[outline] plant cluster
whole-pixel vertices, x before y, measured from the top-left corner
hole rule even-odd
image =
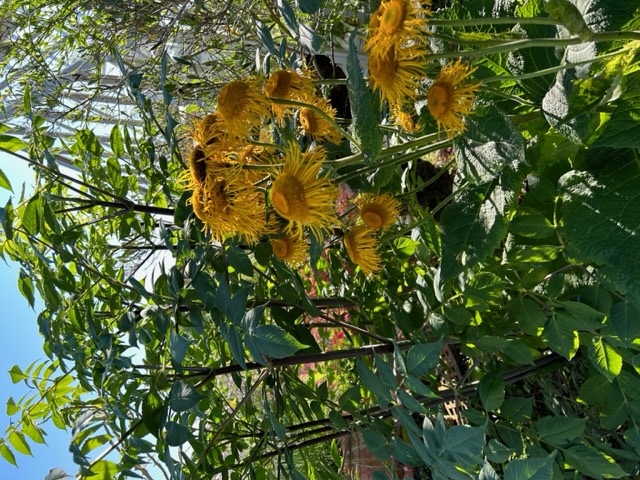
[[[10,371],[13,382],[24,382],[33,393],[6,403],[13,421],[0,441],[0,455],[15,465],[15,452],[30,454],[30,442],[43,443],[46,421],[73,429],[70,451],[79,467],[78,478],[374,478],[495,479],[632,478],[640,473],[640,280],[640,223],[639,100],[640,3],[609,4],[602,0],[469,1],[431,6],[410,0],[384,0],[359,12],[362,21],[347,37],[328,40],[322,36],[346,30],[322,0],[298,0],[299,11],[283,0],[261,2],[252,74],[225,71],[209,83],[218,85],[197,103],[179,94],[185,60],[163,48],[153,76],[134,68],[115,50],[113,58],[137,119],[112,125],[107,139],[89,128],[77,128],[72,136],[57,142],[39,95],[26,86],[23,91],[24,138],[2,124],[0,150],[30,163],[37,173],[36,191],[1,209],[2,256],[20,262],[19,289],[33,307],[39,294],[45,306],[37,317],[48,360]],[[334,40],[346,46],[346,76],[327,54]],[[354,464],[355,444],[377,459],[373,472]],[[59,167],[63,159],[80,173],[73,175]],[[13,188],[2,173],[0,187]]]

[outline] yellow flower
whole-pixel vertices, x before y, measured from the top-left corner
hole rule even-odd
[[[265,85],[265,93],[266,97],[284,100],[293,100],[302,102],[306,102],[315,95],[315,88],[311,79],[300,75],[294,71],[286,69],[278,71],[272,74],[267,81]],[[280,123],[282,123],[285,115],[290,115],[295,109],[295,107],[276,103],[272,103],[272,111]]]
[[[413,100],[416,96],[416,90],[419,86],[428,66],[427,58],[419,48],[411,47],[396,51],[392,46],[386,48],[384,53],[374,56],[370,55],[368,59],[370,81],[373,87],[380,91],[382,98],[388,102],[392,109],[400,110],[405,100]]]
[[[463,115],[469,114],[473,106],[476,92],[480,83],[471,84],[465,82],[475,68],[462,64],[461,59],[456,62],[445,66],[431,86],[427,94],[427,105],[431,114],[437,122],[439,131],[443,127],[447,132],[448,137],[452,137],[465,130]]]
[[[221,242],[226,238],[237,234],[244,242],[253,243],[266,231],[265,207],[264,196],[248,181],[239,168],[221,167],[214,163],[210,162],[206,164],[208,171],[205,183],[195,188],[190,201],[198,218],[203,221],[205,231],[208,231],[214,240]]]
[[[308,257],[308,247],[307,242],[296,236],[285,234],[280,237],[271,239],[272,250],[275,256],[281,259],[290,265],[295,267],[305,262]]]
[[[396,199],[387,194],[383,194],[375,195],[369,194],[360,199],[358,202],[360,216],[366,225],[370,228],[385,228],[396,222],[398,216],[400,211],[400,202]]]
[[[334,144],[339,144],[341,140],[341,136],[338,130],[325,118],[316,111],[310,108],[304,107],[299,111],[299,119],[302,129],[315,140],[321,141],[326,140]],[[319,109],[334,121],[336,112],[330,105],[327,99],[319,98],[312,104]]]
[[[206,156],[200,144],[195,144],[188,155],[188,170],[184,171],[180,176],[180,180],[184,183],[187,189],[192,190],[205,183],[207,171],[206,166]]]
[[[303,226],[308,227],[316,238],[321,238],[323,231],[330,228],[334,220],[334,214],[335,190],[327,176],[318,177],[325,155],[324,149],[317,149],[310,153],[301,153],[298,143],[290,143],[285,151],[284,167],[275,173],[275,179],[272,184],[270,192],[270,201],[279,215],[289,221],[286,229],[287,233],[301,237],[303,233]]]
[[[352,228],[344,237],[344,242],[347,253],[352,262],[360,267],[366,275],[373,274],[380,270],[381,266],[381,260],[377,250],[376,240],[371,229],[364,225],[359,225]]]
[[[431,15],[429,2],[420,2],[425,6],[415,6],[412,0],[385,0],[371,17],[365,49],[370,56],[377,56],[384,53],[387,48],[399,49],[408,43],[424,43],[425,36],[428,32],[427,28],[428,24],[427,16]]]
[[[263,94],[257,81],[253,80],[237,80],[229,83],[222,88],[218,97],[218,111],[224,121],[226,129],[230,136],[246,137],[252,129],[260,124],[264,118],[269,115],[269,106],[267,101]]]
[[[231,149],[236,148],[240,145],[240,140],[238,137],[230,136],[226,129],[224,120],[220,114],[215,112],[207,115],[199,121],[197,121],[191,131],[191,136],[194,142],[199,145],[206,157],[224,151]]]

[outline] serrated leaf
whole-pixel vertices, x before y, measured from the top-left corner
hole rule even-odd
[[[390,391],[381,380],[359,357],[356,361],[356,365],[359,377],[363,385],[377,397],[379,403],[383,404],[387,404],[391,399]]]
[[[542,440],[550,443],[555,446],[562,444],[567,441],[569,441],[581,436],[585,428],[586,420],[573,417],[557,416],[547,416],[539,419],[536,423],[535,428]]]
[[[479,390],[478,390],[481,401],[487,411],[491,411],[495,410],[501,406],[505,397],[505,391],[504,382],[501,375],[495,370],[484,375],[481,379],[479,385]]]
[[[637,79],[631,80],[631,75],[628,79],[628,85],[622,98],[616,102],[616,107],[612,114],[603,131],[597,139],[591,147],[640,148],[640,135],[638,135],[638,123],[640,120],[640,83]]]
[[[171,331],[170,336],[170,351],[172,362],[175,366],[179,366],[185,358],[188,348],[192,341],[182,336],[174,331]]]
[[[101,460],[90,466],[91,467],[90,471],[94,474],[89,477],[93,480],[110,480],[115,479],[119,471],[118,466],[114,462],[107,460]]]
[[[5,173],[0,169],[0,188],[3,188],[13,192],[13,190],[9,180]]]
[[[202,399],[206,398],[206,396],[197,391],[193,386],[187,383],[184,383],[178,380],[173,384],[170,395],[170,405],[173,410],[179,412],[186,411],[196,406]]]
[[[112,151],[116,157],[121,158],[124,156],[124,143],[121,131],[119,125],[114,125],[111,131],[110,136],[110,145]]]
[[[506,467],[504,473],[504,480],[553,480],[553,465],[555,456],[555,452],[547,457],[541,458],[531,458],[511,461]]]
[[[593,338],[592,345],[589,346],[588,351],[588,355],[591,362],[601,374],[607,378],[610,382],[621,372],[623,361],[622,356],[616,351],[614,347],[605,342],[601,336],[597,336]]]
[[[603,279],[636,302],[640,302],[640,278],[637,274],[640,269],[640,237],[637,233],[640,229],[640,197],[637,193],[640,189],[640,171],[636,162],[630,162],[625,165],[617,165],[607,173],[597,177],[587,172],[572,171],[562,177],[560,183],[563,198],[562,209],[565,223],[560,233],[565,237],[567,251],[573,258],[586,263],[599,265],[598,273]]]
[[[583,474],[600,480],[604,478],[618,478],[628,475],[615,461],[612,457],[590,446],[584,445],[577,445],[563,451],[565,461],[575,468]]]
[[[519,164],[525,163],[524,150],[524,142],[522,136],[516,127],[504,112],[495,108],[484,108],[477,111],[469,118],[465,134],[457,137],[454,143],[454,152],[456,159],[459,163],[458,174],[462,179],[475,185],[480,185],[491,181],[502,174],[508,168],[517,171]]]
[[[298,31],[298,24],[296,19],[295,14],[288,0],[277,0],[278,8],[283,19],[287,26],[290,30],[290,34]]]
[[[527,171],[523,139],[513,124],[501,112],[493,113],[488,108],[473,117],[470,128],[473,136],[456,147],[464,158],[459,173],[462,181],[467,180],[473,184],[457,194],[450,205],[444,209],[441,218],[442,244],[441,283],[447,282],[465,270],[483,261],[499,247],[507,234],[509,225],[508,219],[515,208]],[[489,142],[494,147],[484,148],[482,142]],[[494,122],[490,127],[486,126],[488,121]],[[504,143],[506,147],[497,147]],[[509,155],[506,159],[501,155]]]
[[[380,151],[382,147],[382,141],[378,123],[378,116],[374,106],[374,102],[373,97],[363,77],[362,70],[359,63],[358,48],[356,44],[357,34],[357,29],[352,32],[349,41],[349,49],[347,65],[348,78],[347,79],[347,84],[353,120],[353,127],[356,135],[360,143],[359,147],[363,152],[365,163],[371,163]]]
[[[324,40],[321,36],[317,34],[315,30],[306,25],[301,23],[298,30],[299,36],[299,40],[301,44],[304,48],[312,53],[318,54],[322,53]]]
[[[298,341],[290,334],[281,328],[275,325],[260,325],[255,330],[254,338],[261,353],[272,358],[283,358],[293,354],[306,346]]]
[[[166,441],[168,445],[173,446],[177,446],[181,445],[189,440],[192,436],[190,429],[185,426],[173,421],[168,421],[165,426],[166,430]]]
[[[512,220],[509,228],[510,232],[516,235],[527,238],[544,239],[551,237],[555,234],[555,228],[547,218],[540,214],[527,214],[517,216]]]
[[[8,446],[3,439],[0,438],[0,454],[6,461],[15,466],[17,466],[17,465],[14,454]]]
[[[27,232],[32,235],[36,235],[39,231],[40,224],[42,217],[42,212],[41,197],[36,194],[28,201],[22,214],[22,225]]]
[[[442,348],[442,338],[438,342],[414,345],[410,349],[407,355],[407,360],[406,365],[409,373],[415,376],[425,376],[431,373],[438,364],[440,360],[440,355]]]
[[[632,343],[640,337],[640,308],[635,304],[625,302],[621,302],[612,306],[610,313],[610,320],[614,330],[621,340],[628,344]]]
[[[9,371],[11,378],[12,382],[15,384],[27,378],[27,374],[26,376],[22,371],[19,366],[15,365]]]
[[[479,427],[461,426],[454,426],[446,430],[443,441],[443,450],[446,454],[448,458],[458,465],[467,468],[473,465],[482,463],[481,454],[485,443],[484,436],[484,429]]]
[[[571,323],[566,321],[567,316],[561,316],[556,314],[549,318],[543,330],[542,337],[548,344],[552,350],[570,360],[577,353],[579,346],[579,337],[577,331]]]
[[[151,434],[157,437],[162,424],[164,408],[164,404],[162,399],[156,390],[152,388],[144,397],[142,405],[142,419],[144,424]]]
[[[25,149],[29,145],[17,137],[5,134],[0,134],[0,148],[2,148],[14,152]]]
[[[33,456],[30,447],[22,433],[12,429],[7,438],[8,443],[17,451],[22,454],[25,455]]]

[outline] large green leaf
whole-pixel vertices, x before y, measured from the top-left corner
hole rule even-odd
[[[566,462],[575,468],[584,475],[600,480],[604,478],[619,478],[627,475],[621,467],[616,463],[614,459],[602,452],[590,446],[584,445],[577,445],[563,451]]]
[[[553,467],[555,452],[548,456],[541,458],[531,458],[511,461],[506,467],[504,473],[504,480],[551,480],[553,477]]]
[[[636,302],[640,301],[640,277],[637,273],[640,269],[640,237],[637,233],[640,229],[640,195],[640,171],[635,161],[621,165],[612,165],[609,172],[601,176],[597,177],[590,173],[581,171],[571,171],[560,179],[561,192],[563,196],[562,210],[564,218],[564,227],[560,230],[566,241],[566,248],[570,255],[577,260],[599,266],[598,273],[604,280]]]
[[[407,360],[406,364],[408,372],[416,376],[426,376],[438,365],[442,348],[442,340],[434,343],[419,344],[412,346],[407,355]]]
[[[536,423],[536,429],[541,440],[551,443],[553,445],[559,445],[567,441],[572,440],[582,435],[585,428],[586,420],[573,417],[559,416],[547,416],[539,419]]]
[[[275,325],[260,325],[255,330],[254,334],[252,335],[257,347],[263,355],[274,358],[283,358],[293,354],[306,346],[301,343],[290,334],[281,328]]]
[[[543,331],[542,338],[547,341],[550,348],[561,355],[570,360],[577,353],[579,346],[578,332],[570,317],[565,315],[555,314],[547,321]]]
[[[486,374],[481,378],[478,391],[483,405],[487,411],[493,411],[501,406],[505,398],[505,389],[504,382],[501,375],[497,371],[493,371]]]
[[[375,110],[373,97],[363,77],[362,70],[359,63],[358,48],[356,44],[357,30],[354,30],[350,36],[347,69],[348,75],[347,84],[353,120],[353,129],[360,143],[359,147],[361,148],[364,155],[365,162],[371,162],[381,150],[382,146],[382,142],[378,124],[378,116]]]
[[[614,347],[605,342],[601,336],[597,336],[593,338],[592,345],[589,346],[588,353],[589,358],[598,371],[604,375],[610,382],[621,372],[623,361],[622,357]]]
[[[640,136],[638,133],[638,125],[640,121],[640,81],[635,77],[632,81],[630,76],[628,82],[625,93],[616,103],[616,107],[612,114],[603,131],[592,146],[595,147],[608,147],[621,148],[625,147],[634,148],[640,148]]]

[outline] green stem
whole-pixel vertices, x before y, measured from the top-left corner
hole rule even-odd
[[[427,24],[434,26],[452,26],[450,27],[497,25],[501,24],[542,25],[563,25],[562,21],[547,17],[533,17],[529,18],[509,17],[505,17],[497,18],[492,17],[488,18],[460,19],[429,19]]]
[[[588,42],[610,42],[624,40],[640,40],[640,32],[632,31],[617,31],[613,32],[593,33],[587,41],[578,37],[562,38],[540,38],[517,40],[505,43],[501,45],[494,45],[474,50],[467,50],[456,52],[449,52],[437,54],[430,54],[426,56],[430,59],[436,59],[457,58],[463,56],[469,58],[514,51],[527,48],[544,47],[563,47],[580,44]],[[495,42],[491,40],[487,42]]]

